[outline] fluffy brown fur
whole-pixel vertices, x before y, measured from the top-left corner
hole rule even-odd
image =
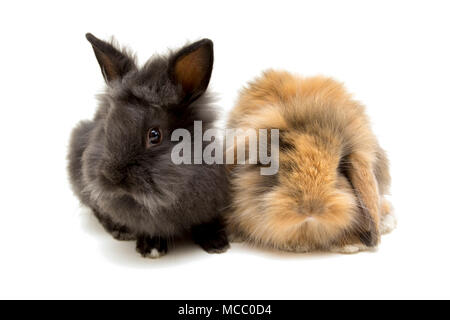
[[[341,84],[331,79],[322,77],[301,78],[286,72],[268,71],[243,90],[238,101],[229,118],[229,127],[246,129],[275,128],[280,129],[280,142],[279,173],[273,176],[260,176],[259,165],[238,165],[232,167],[233,203],[228,219],[228,228],[235,237],[260,245],[293,251],[328,250],[353,251],[347,247],[375,247],[379,242],[381,230],[388,231],[382,224],[385,216],[391,215],[391,207],[383,196],[388,192],[390,181],[387,158],[372,131],[363,106],[352,99]]]

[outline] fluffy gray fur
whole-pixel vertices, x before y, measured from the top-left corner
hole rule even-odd
[[[196,88],[197,92],[188,92],[173,78],[173,66],[180,57],[203,45],[210,46],[211,61],[199,62],[212,64],[212,41],[203,40],[165,56],[154,57],[141,68],[137,67],[135,61],[127,51],[119,49],[111,43],[106,43],[88,34],[88,39],[92,44],[107,84],[105,92],[99,97],[99,106],[93,120],[82,121],[73,130],[68,154],[70,179],[74,192],[83,204],[91,208],[108,231],[118,238],[127,239],[137,239],[141,236],[158,237],[168,239],[191,232],[192,227],[214,221],[220,217],[228,203],[228,182],[224,166],[218,165],[175,165],[171,160],[171,149],[177,143],[170,141],[171,132],[180,127],[190,131],[193,138],[193,120],[202,120],[204,130],[212,127],[216,118],[216,112],[211,106],[211,98],[205,93],[209,80],[210,73],[205,75],[206,79],[202,88]],[[159,127],[163,135],[162,144],[146,149],[146,136],[149,128]]]

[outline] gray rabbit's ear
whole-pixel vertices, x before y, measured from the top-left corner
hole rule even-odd
[[[122,78],[125,74],[132,70],[136,68],[135,64],[132,58],[127,55],[116,48],[111,44],[101,40],[89,33],[87,33],[86,36],[87,40],[91,43],[96,57],[100,66],[104,79],[108,83],[114,80]]]
[[[213,42],[208,39],[203,39],[181,49],[172,56],[169,61],[169,76],[173,82],[182,86],[184,96],[183,101],[192,102],[203,94],[207,88],[210,80],[213,66]]]

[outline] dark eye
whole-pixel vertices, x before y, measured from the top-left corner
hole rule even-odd
[[[148,132],[147,143],[147,147],[149,147],[153,145],[158,145],[162,140],[162,134],[159,128],[151,128]]]

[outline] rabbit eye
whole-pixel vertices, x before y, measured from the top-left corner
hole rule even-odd
[[[147,142],[147,148],[153,145],[158,145],[162,140],[162,134],[159,128],[152,128],[148,131]]]

